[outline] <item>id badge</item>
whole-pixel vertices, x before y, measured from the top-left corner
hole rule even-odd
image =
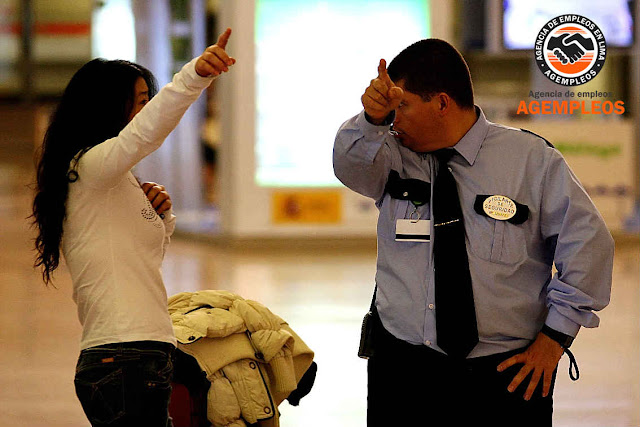
[[[414,242],[430,242],[430,220],[397,219],[396,224],[396,234],[395,241]]]

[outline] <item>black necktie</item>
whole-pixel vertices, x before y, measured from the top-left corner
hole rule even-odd
[[[478,342],[478,335],[471,279],[465,241],[465,232],[461,207],[455,180],[446,164],[454,153],[452,148],[434,152],[439,161],[439,170],[434,183],[433,204],[434,230],[435,294],[436,308],[436,326],[438,346],[450,356],[465,359]]]

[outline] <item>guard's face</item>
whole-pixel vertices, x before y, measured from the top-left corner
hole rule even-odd
[[[404,146],[416,152],[428,152],[441,148],[442,133],[441,116],[438,114],[439,106],[437,97],[432,97],[429,101],[425,101],[422,97],[405,89],[403,79],[395,84],[404,90],[404,96],[400,105],[396,110],[396,114],[392,129],[398,132],[396,139]]]

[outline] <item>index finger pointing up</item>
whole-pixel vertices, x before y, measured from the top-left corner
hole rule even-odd
[[[382,79],[385,77],[386,71],[386,63],[385,59],[380,59],[379,65],[378,68],[378,77]]]
[[[216,44],[223,49],[225,49],[228,41],[230,37],[232,31],[231,28],[228,28],[220,35]]]
[[[390,78],[387,71],[387,68],[385,59],[381,59],[378,68],[378,74],[379,78],[385,82],[389,87],[393,87],[393,83]]]

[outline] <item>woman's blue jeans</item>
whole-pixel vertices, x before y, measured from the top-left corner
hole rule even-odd
[[[76,393],[86,415],[93,427],[139,426],[160,427],[172,427],[168,412],[168,408],[171,391],[171,379],[173,371],[173,356],[175,348],[172,344],[152,341],[132,342],[108,344],[83,350],[80,355],[76,369],[75,382]]]

